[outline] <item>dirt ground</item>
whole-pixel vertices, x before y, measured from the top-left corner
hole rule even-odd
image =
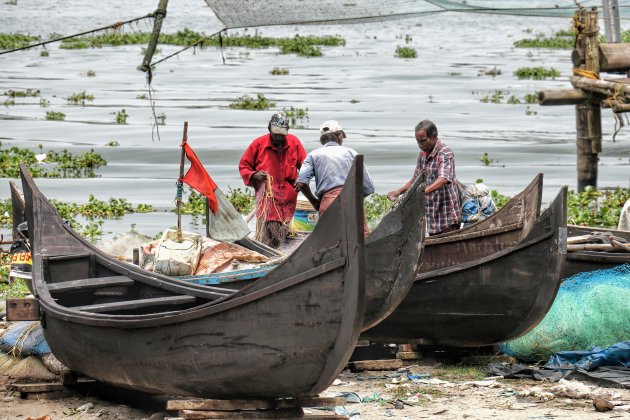
[[[432,365],[413,366],[402,372],[388,371],[353,373],[346,370],[322,396],[335,396],[341,393],[350,393],[350,401],[356,394],[365,401],[360,403],[348,403],[343,407],[338,407],[339,414],[350,414],[354,420],[388,419],[420,419],[424,418],[453,419],[589,419],[630,418],[630,390],[590,387],[595,394],[600,393],[617,407],[610,412],[598,412],[594,410],[591,394],[582,398],[569,398],[558,392],[559,384],[532,380],[484,379],[483,368],[477,367]],[[157,397],[106,388],[92,391],[86,395],[76,396],[54,400],[26,400],[15,394],[3,391],[0,415],[0,420],[17,419],[23,420],[44,419],[48,415],[50,420],[65,419],[145,419],[156,420],[164,417],[165,397]],[[306,409],[309,414],[325,414],[322,410]],[[408,374],[416,375],[417,382],[408,380]],[[563,390],[572,386],[565,384]],[[578,383],[578,387],[586,384]]]

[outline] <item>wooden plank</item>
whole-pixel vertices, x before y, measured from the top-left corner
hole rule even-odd
[[[156,298],[107,303],[72,307],[72,309],[78,310],[84,312],[91,312],[95,313],[108,312],[137,309],[148,307],[171,305],[176,305],[195,302],[196,298],[194,296],[184,295],[175,295],[177,296],[172,296]]]
[[[332,407],[345,405],[346,401],[344,397],[304,397],[300,398],[243,400],[241,399],[229,400],[205,399],[193,399],[171,400],[167,401],[166,411],[187,410],[207,410],[211,411],[222,410],[254,410],[277,409],[308,407]]]
[[[39,304],[39,300],[36,298],[17,298],[15,299],[6,299],[6,317],[7,321],[37,321],[41,319]]]
[[[399,359],[393,359],[389,360],[385,360],[359,361],[349,363],[350,369],[353,372],[369,371],[388,370],[395,370],[403,367],[403,362]]]
[[[15,391],[23,393],[38,393],[47,392],[58,391],[66,389],[66,387],[60,383],[54,382],[56,383],[47,383],[13,384],[7,385],[7,389],[11,391]]]
[[[406,360],[411,360],[422,359],[424,355],[420,352],[409,351],[407,352],[398,352],[396,353],[396,357],[397,359]]]
[[[264,410],[246,411],[208,411],[186,410],[181,410],[179,415],[185,419],[289,419],[302,418],[304,415],[302,408],[289,408],[285,409]]]
[[[132,286],[135,282],[127,276],[110,276],[108,277],[101,277],[84,279],[80,279],[56,283],[49,284],[48,289],[52,294],[80,290],[119,286]]]

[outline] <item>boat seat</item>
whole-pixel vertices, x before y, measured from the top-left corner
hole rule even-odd
[[[106,312],[112,312],[137,309],[150,307],[172,305],[177,305],[191,303],[195,302],[196,298],[194,296],[186,295],[174,295],[176,296],[171,296],[155,298],[131,300],[129,301],[114,302],[73,307],[71,309],[77,310],[83,312],[101,313]]]
[[[48,289],[51,294],[58,294],[66,292],[117,286],[132,286],[135,281],[126,276],[110,276],[108,277],[101,277],[81,279],[48,284]]]

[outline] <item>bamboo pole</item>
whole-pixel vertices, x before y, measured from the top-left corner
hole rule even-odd
[[[581,89],[556,89],[554,90],[545,90],[538,92],[538,101],[541,106],[568,105],[573,105],[585,103],[590,97],[588,93]]]
[[[577,88],[603,94],[609,96],[611,96],[618,92],[620,94],[630,98],[630,84],[620,83],[609,81],[592,79],[584,77],[579,77],[573,76],[570,80],[573,86]]]
[[[177,214],[177,238],[178,242],[182,242],[183,240],[181,225],[182,208],[182,203],[183,183],[185,158],[184,144],[187,142],[187,137],[188,121],[184,122],[183,136],[181,148],[180,168],[178,181],[177,184],[177,194],[176,198]]]
[[[160,0],[158,6],[158,7],[154,13],[155,18],[154,25],[152,33],[151,38],[147,47],[143,61],[141,65],[138,69],[145,72],[148,72],[149,76],[151,73],[151,68],[150,64],[157,46],[158,41],[163,21],[166,16],[166,11],[168,3],[168,0]]]
[[[606,41],[612,43],[617,43],[621,42],[621,37],[619,15],[619,11],[618,0],[602,0],[603,11]]]
[[[601,111],[599,101],[595,97],[584,104],[576,105],[576,130],[578,191],[583,191],[588,186],[597,187],[597,171],[598,151],[601,150]],[[596,7],[589,11],[582,8],[576,12],[577,31],[576,48],[584,58],[584,64],[579,68],[598,74],[600,73],[597,11]]]

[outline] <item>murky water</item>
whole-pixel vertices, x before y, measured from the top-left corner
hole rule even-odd
[[[500,90],[520,98],[543,89],[570,88],[570,51],[514,49],[513,41],[541,32],[548,34],[569,27],[569,19],[495,16],[447,13],[416,19],[372,24],[261,28],[262,35],[339,34],[348,41],[345,47],[323,47],[324,57],[308,58],[279,54],[276,48],[257,50],[225,48],[225,66],[217,47],[185,52],[158,66],[153,83],[156,99],[156,112],[166,114],[166,126],[160,126],[161,141],[153,138],[150,102],[136,97],[148,93],[144,74],[135,69],[142,61],[141,45],[85,50],[64,50],[49,46],[50,57],[40,57],[40,49],[0,56],[0,93],[10,89],[38,89],[52,105],[41,109],[38,98],[17,98],[15,107],[0,106],[0,141],[5,145],[59,150],[66,148],[75,153],[94,148],[109,162],[94,179],[42,179],[37,182],[48,197],[83,203],[91,193],[98,198],[125,197],[135,204],[144,202],[159,207],[173,206],[183,123],[189,121],[189,142],[221,188],[243,186],[237,168],[239,158],[251,140],[264,133],[271,111],[240,111],[227,106],[240,95],[263,93],[280,107],[308,108],[307,128],[293,130],[309,151],[318,146],[318,124],[327,119],[338,119],[348,134],[346,144],[366,155],[366,163],[376,181],[377,192],[384,193],[405,183],[412,174],[418,152],[412,129],[421,119],[432,119],[438,126],[441,139],[455,151],[457,177],[467,183],[481,177],[492,188],[509,195],[519,192],[539,171],[545,174],[544,201],[549,201],[563,183],[576,188],[575,119],[573,106],[543,107],[522,105],[480,103],[480,98]],[[96,9],[90,1],[18,1],[17,5],[0,4],[0,32],[74,33],[151,12],[158,1],[102,1]],[[614,121],[610,110],[603,110],[604,139],[599,171],[599,186],[630,186],[630,129],[624,128],[613,143]],[[222,27],[202,0],[171,0],[164,30],[169,33],[185,27],[210,34]],[[134,222],[140,231],[152,234],[176,222],[174,214],[133,215],[107,225],[107,230],[124,231]],[[560,70],[562,77],[544,81],[519,80],[512,74],[518,67],[549,66]],[[396,45],[405,45],[405,35],[410,35],[419,58],[406,60],[393,58]],[[96,98],[85,106],[69,105],[64,98],[84,90]],[[46,121],[45,112],[51,110],[66,113],[66,121]],[[124,108],[129,115],[128,125],[116,125],[114,114]],[[288,76],[271,76],[272,67],[289,68]],[[478,74],[495,66],[502,73],[495,77]],[[8,182],[0,180],[0,197],[8,197]],[[174,46],[160,46],[162,57],[181,48]],[[480,159],[486,151],[494,163],[484,167]],[[120,147],[106,147],[109,141],[118,141]],[[138,24],[139,30],[151,30],[146,24]],[[96,72],[96,77],[86,77],[88,69]]]

